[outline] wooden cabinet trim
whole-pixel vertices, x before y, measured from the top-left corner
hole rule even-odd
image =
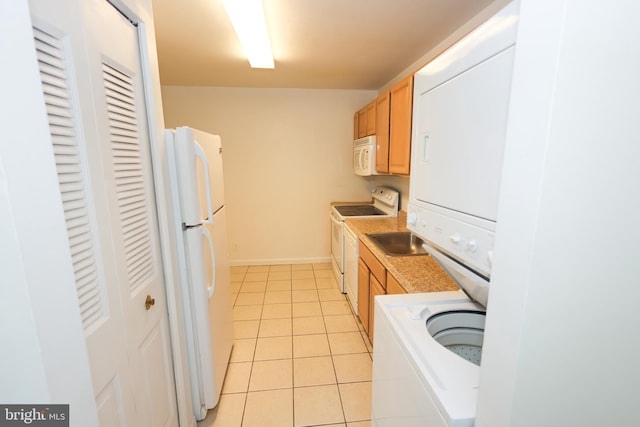
[[[369,329],[369,290],[370,286],[369,281],[369,269],[363,260],[359,257],[358,262],[358,315],[365,331],[368,333]]]
[[[360,258],[364,260],[369,269],[376,278],[380,283],[383,288],[386,288],[386,269],[384,266],[366,246],[360,240],[359,244]]]
[[[374,329],[375,307],[375,297],[378,295],[383,295],[386,293],[383,287],[373,275],[371,275],[370,280],[370,285],[369,318],[369,328],[368,335],[372,345],[374,341]]]
[[[376,171],[379,173],[388,173],[389,169],[388,165],[389,153],[389,136],[390,114],[390,92],[387,92],[376,99]]]

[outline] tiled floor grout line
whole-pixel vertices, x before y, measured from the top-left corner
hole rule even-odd
[[[247,409],[249,384],[247,384],[247,391],[243,393],[244,395],[244,403],[242,406],[242,413],[240,419],[240,426],[244,425],[246,411]],[[236,303],[241,291],[244,284],[244,280],[249,269],[247,268],[243,275],[238,291],[233,302],[233,308],[236,308]],[[253,364],[253,358],[255,357],[255,353],[257,345],[254,347],[251,363],[251,368],[249,374],[249,378],[250,380],[254,365]],[[258,333],[260,326],[260,322],[258,322]],[[257,344],[257,338],[255,343]],[[227,376],[228,374],[228,368],[227,370]],[[233,322],[235,325],[235,320]],[[224,389],[224,383],[223,386]]]
[[[292,335],[291,344],[291,394],[292,401],[291,410],[291,417],[293,426],[295,427],[295,405],[296,401],[295,394],[295,381],[294,374],[295,368],[294,355],[293,332],[293,301],[291,301],[292,308],[290,313],[291,315],[291,331]]]
[[[341,407],[342,415],[345,425],[347,424],[347,419],[344,407],[343,398],[340,390],[338,374],[335,365],[335,361],[329,340],[328,335],[327,327],[324,314],[323,312],[323,322],[325,327],[325,331],[327,331],[327,339],[329,346],[329,351],[330,355],[331,363],[336,381],[336,386]],[[321,310],[322,312],[322,307]]]
[[[361,340],[365,339],[357,318],[354,314],[352,308],[346,299],[321,299],[320,290],[329,290],[334,288],[318,288],[318,279],[330,279],[330,277],[316,277],[316,271],[331,271],[326,269],[299,270],[302,271],[312,271],[314,284],[313,289],[294,289],[293,270],[290,270],[290,278],[276,278],[280,275],[274,275],[273,280],[281,281],[289,280],[288,288],[289,296],[288,303],[290,307],[289,316],[282,318],[275,317],[271,319],[263,318],[265,305],[280,304],[280,302],[267,302],[267,292],[279,292],[281,290],[269,291],[269,286],[271,271],[267,272],[264,289],[257,292],[262,293],[263,297],[260,304],[253,304],[260,305],[257,328],[251,361],[251,365],[246,392],[236,392],[245,395],[244,403],[242,411],[242,423],[244,423],[250,393],[261,391],[268,391],[288,389],[288,387],[251,391],[250,386],[256,363],[255,359],[258,349],[258,341],[262,338],[272,338],[284,336],[291,336],[291,358],[277,359],[267,359],[264,361],[283,360],[291,360],[291,375],[292,417],[293,425],[296,426],[295,388],[320,387],[314,384],[295,386],[295,360],[322,356],[295,356],[294,349],[294,338],[298,336],[313,335],[323,335],[327,341],[328,349],[328,355],[330,359],[332,371],[335,380],[334,384],[337,390],[342,414],[342,424],[347,425],[347,415],[345,411],[342,393],[340,388],[340,384],[365,383],[371,381],[360,381],[354,380],[341,383],[338,374],[335,363],[335,356],[361,353],[353,353],[335,354],[329,340],[329,334],[333,334],[357,332]],[[317,316],[310,315],[300,316],[294,316],[293,307],[295,303],[310,303],[315,301],[319,306],[324,332],[320,334],[307,333],[295,334],[294,327],[295,319],[300,319]],[[327,323],[327,317],[345,315],[338,313],[326,313],[326,307],[323,302],[346,301],[348,306],[351,319],[356,325],[356,331],[346,330],[335,330],[330,333]],[[277,320],[284,319],[289,320],[291,327],[290,334],[275,333],[277,335],[262,336],[265,320]],[[240,293],[249,293],[247,288],[242,292],[245,285],[258,282],[244,281],[248,274],[252,270],[246,269],[234,299],[233,307],[240,307],[252,304],[236,304]],[[313,301],[302,301],[294,302],[294,293],[295,291],[314,290],[317,299]],[[363,341],[364,349],[363,353],[371,356],[368,345]],[[238,319],[234,321],[249,321],[252,319]],[[305,277],[299,280],[306,280]],[[321,276],[326,276],[324,272]]]

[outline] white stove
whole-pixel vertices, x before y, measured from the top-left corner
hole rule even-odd
[[[394,217],[398,215],[399,198],[399,194],[396,190],[386,187],[376,187],[372,192],[372,203],[335,203],[331,205],[330,216],[332,223],[332,241],[331,245],[332,255],[332,268],[340,290],[343,294],[347,292],[345,280],[345,253],[344,220],[347,218],[375,218]]]

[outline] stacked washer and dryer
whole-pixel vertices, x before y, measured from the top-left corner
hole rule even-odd
[[[425,248],[455,280],[462,290],[454,292],[381,296],[376,298],[375,323],[376,337],[373,366],[372,425],[377,427],[448,426],[474,426],[485,317],[491,272],[493,240],[495,230],[516,35],[518,3],[513,2],[415,74],[411,172],[407,227],[426,242]]]

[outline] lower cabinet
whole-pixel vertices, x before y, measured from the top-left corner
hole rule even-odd
[[[359,247],[359,251],[360,257],[358,261],[358,315],[362,324],[372,343],[374,338],[374,332],[375,296],[379,295],[390,294],[407,293],[398,282],[386,269],[383,265],[364,244],[360,240]]]
[[[374,341],[374,326],[375,304],[375,296],[380,295],[386,294],[386,290],[378,280],[372,274],[370,282],[370,289],[369,312],[370,317],[369,322],[369,327],[368,334],[372,344]]]
[[[408,293],[406,291],[392,275],[388,272],[387,273],[387,278],[386,293],[389,294],[404,294]]]

